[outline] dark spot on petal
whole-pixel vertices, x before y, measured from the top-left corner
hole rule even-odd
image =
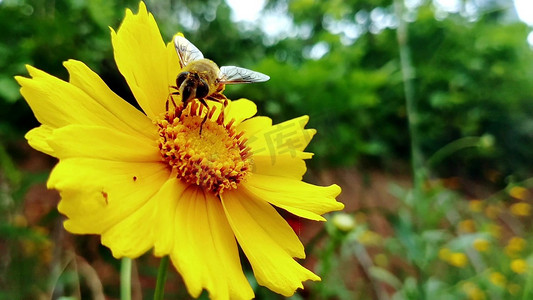
[[[137,179],[137,177],[135,176],[133,176],[133,181],[136,181]]]
[[[102,196],[103,196],[106,203],[107,205],[108,203],[108,194],[106,192],[102,191],[101,194],[102,192]]]

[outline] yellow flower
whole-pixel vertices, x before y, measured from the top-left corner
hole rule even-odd
[[[490,279],[491,283],[495,285],[495,286],[504,287],[506,283],[506,278],[499,272],[492,272],[490,275]]]
[[[528,268],[528,265],[526,261],[522,259],[515,259],[511,261],[510,266],[510,267],[512,271],[518,274],[522,274],[526,272]]]
[[[337,185],[321,187],[301,182],[306,166],[304,161],[313,155],[303,151],[316,131],[304,128],[309,117],[301,117],[276,125],[268,117],[255,117],[256,105],[248,100],[230,101],[223,112],[221,104],[210,101],[208,111],[195,100],[184,109],[181,105],[166,112],[165,103],[180,71],[178,57],[172,42],[165,44],[154,19],[141,1],[137,15],[128,10],[119,31],[111,30],[115,61],[143,111],[139,111],[111,91],[98,75],[81,62],[69,59],[64,65],[71,76],[68,83],[28,65],[30,78],[17,77],[22,93],[41,125],[28,133],[26,137],[31,147],[60,159],[49,178],[48,187],[59,190],[62,198],[58,208],[67,218],[64,227],[74,234],[100,234],[102,243],[110,248],[115,257],[138,257],[151,248],[156,256],[170,255],[173,264],[182,276],[190,294],[197,298],[205,288],[213,299],[251,299],[254,294],[242,270],[237,242],[248,259],[258,283],[285,296],[291,296],[307,280],[321,280],[318,276],[301,266],[294,258],[305,258],[304,247],[287,222],[276,211],[276,207],[303,218],[324,221],[322,214],[344,208],[335,198],[341,191]],[[208,116],[200,136],[199,129],[206,112]]]
[[[519,186],[513,186],[509,191],[509,195],[513,197],[514,198],[521,200],[525,200],[527,197],[529,193],[529,192],[526,188]]]
[[[481,212],[483,208],[483,202],[480,200],[476,200],[478,199],[469,201],[469,207],[470,211],[475,212]]]
[[[335,214],[332,219],[333,224],[340,230],[346,232],[348,232],[355,228],[356,224],[354,217],[352,215],[345,213],[341,212]]]
[[[369,230],[365,230],[358,238],[358,242],[366,246],[374,246],[379,245],[382,241],[383,240],[381,236],[377,233],[373,231]]]
[[[468,262],[468,258],[467,257],[464,253],[458,252],[452,252],[448,258],[448,263],[456,267],[461,268],[465,267],[466,266]]]
[[[462,284],[462,289],[464,292],[468,297],[468,299],[473,300],[482,300],[486,299],[485,295],[481,289],[476,285],[470,282],[466,282]]]
[[[441,248],[438,253],[439,258],[444,261],[448,261],[452,253],[450,249],[448,248]]]
[[[532,209],[530,204],[522,202],[517,202],[519,203],[515,203],[510,206],[510,212],[513,214],[517,216],[527,216],[531,215],[531,209]]]
[[[473,248],[480,252],[484,252],[487,251],[490,245],[489,241],[483,238],[476,238],[473,242]]]
[[[465,219],[467,220],[460,221],[458,225],[458,228],[460,232],[467,233],[471,233],[475,231],[475,225],[474,220],[470,219]]]
[[[374,263],[378,266],[384,268],[388,267],[389,265],[389,259],[386,255],[382,253],[379,253],[374,256]]]
[[[439,251],[438,255],[441,260],[445,261],[451,265],[461,268],[465,267],[468,262],[468,258],[464,253],[458,252],[453,252],[448,248],[441,248]]]
[[[19,227],[24,227],[28,226],[28,222],[25,216],[21,214],[16,214],[13,218],[12,222],[14,226]]]
[[[488,218],[492,219],[496,219],[501,212],[502,210],[499,206],[495,205],[488,205],[485,209],[485,213]]]
[[[526,247],[527,243],[525,239],[520,237],[515,236],[510,239],[507,244],[505,248],[505,251],[507,255],[511,256],[515,255],[520,252]]]

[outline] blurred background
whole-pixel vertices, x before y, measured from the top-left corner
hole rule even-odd
[[[308,257],[303,263],[323,278],[321,282],[307,283],[292,299],[533,299],[533,234],[531,227],[533,180],[533,2],[526,0],[358,0],[160,1],[146,0],[148,10],[153,13],[166,42],[179,30],[218,65],[237,65],[270,75],[268,83],[230,86],[225,91],[229,99],[248,98],[258,103],[259,115],[267,115],[277,122],[304,115],[310,115],[309,127],[319,131],[307,150],[315,153],[305,180],[318,184],[339,184],[344,190],[338,199],[347,205],[344,212],[327,215],[329,222],[317,224],[285,215],[306,246]],[[57,212],[58,194],[45,188],[48,173],[57,161],[30,148],[22,136],[38,125],[12,76],[26,74],[27,63],[65,80],[69,79],[61,63],[70,58],[81,60],[95,70],[116,93],[134,104],[134,99],[114,62],[108,26],[118,28],[127,8],[138,11],[138,0],[0,0],[0,229],[0,299],[119,299],[119,262],[113,259],[109,250],[101,246],[98,236],[73,236],[62,229],[63,217]],[[134,262],[133,293],[135,300],[152,298],[159,259],[148,253]],[[179,277],[172,268],[168,276],[166,298],[181,299],[188,297]],[[278,299],[282,298],[258,286],[248,266],[244,266],[258,299]]]

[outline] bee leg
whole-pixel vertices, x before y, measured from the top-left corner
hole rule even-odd
[[[165,108],[168,113],[170,107],[169,106],[169,102],[173,102],[172,103],[174,107],[175,110],[177,107],[177,106],[172,96],[177,94],[175,93],[170,93],[167,98],[165,105]]]
[[[206,99],[218,102],[223,104],[222,111],[226,111],[225,110],[229,103],[228,99],[225,95],[217,93],[211,95],[207,98]]]
[[[175,86],[170,86],[170,88],[177,90],[174,92],[169,93],[169,94],[167,98],[165,106],[167,112],[168,110],[169,112],[169,98],[174,106],[174,109],[178,108],[172,96],[173,95],[179,95],[179,89]]]
[[[183,107],[181,107],[183,108],[179,110],[177,116],[175,117],[180,118],[181,118],[181,116],[183,112],[187,107],[188,103],[185,103]]]
[[[207,111],[207,112],[204,117],[200,125],[199,135],[201,136],[203,126],[207,119],[209,111],[209,108],[206,102],[205,103],[205,99],[198,99],[200,103],[206,107]]]

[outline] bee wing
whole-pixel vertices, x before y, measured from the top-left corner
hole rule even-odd
[[[262,82],[269,81],[270,77],[262,73],[243,68],[234,66],[221,66],[218,78],[220,83],[223,84],[251,83],[256,82]]]
[[[204,57],[201,51],[189,41],[184,37],[180,35],[176,35],[174,38],[174,42],[175,48],[179,57],[180,66],[182,68],[192,61],[203,59]]]

